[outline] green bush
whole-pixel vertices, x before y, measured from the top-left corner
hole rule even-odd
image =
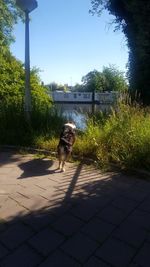
[[[150,117],[149,112],[137,105],[133,106],[128,105],[120,104],[118,110],[113,112],[107,120],[103,127],[100,131],[102,130],[101,137],[98,142],[99,148],[97,151],[97,156],[100,161],[104,163],[115,162],[122,166],[131,167],[140,167],[149,168],[150,164]]]

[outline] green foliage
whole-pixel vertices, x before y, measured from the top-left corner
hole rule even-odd
[[[117,69],[118,68],[113,65],[108,66],[110,67],[104,67],[102,72],[100,72],[96,70],[90,72],[82,78],[83,86],[84,90],[87,91],[94,91],[98,92],[111,91],[118,91],[122,92],[127,91],[128,88],[127,83],[122,72]]]
[[[25,75],[24,68],[21,62],[17,60],[7,51],[5,55],[0,55],[0,118],[0,133],[1,131],[0,139],[0,143],[11,144],[28,144],[32,143],[34,135],[34,130],[38,130],[40,131],[42,127],[47,128],[50,123],[49,120],[50,119],[49,112],[50,108],[52,105],[52,100],[48,95],[45,87],[42,86],[36,69],[31,70],[31,88],[32,104],[31,125],[28,125],[24,116],[24,83]]]
[[[147,168],[149,167],[150,153],[150,117],[148,113],[137,105],[135,106],[126,105],[122,104],[124,105],[120,105],[119,109],[116,113],[114,110],[110,117],[106,122],[103,129],[103,142],[105,150],[99,148],[98,154],[98,158],[103,162],[103,156],[105,152],[107,155],[107,161],[116,162],[122,166],[133,167],[142,167]]]
[[[39,70],[37,68],[33,68],[31,71],[30,77],[31,91],[32,102],[32,106],[34,110],[40,110],[41,113],[42,109],[44,111],[50,108],[52,103],[52,100],[48,94],[48,92],[47,88],[43,86],[40,80],[39,75]]]
[[[23,17],[21,13],[17,8],[14,0],[0,0],[0,9],[1,13],[0,22],[0,133],[1,131],[0,140],[0,144],[24,144],[28,145],[32,144],[35,136],[35,132],[41,132],[47,131],[50,127],[51,120],[54,116],[50,115],[50,109],[52,105],[52,99],[47,95],[47,90],[41,83],[37,69],[32,69],[30,78],[32,103],[31,121],[30,124],[26,121],[24,114],[24,102],[25,88],[24,84],[25,78],[25,72],[23,64],[12,55],[9,50],[9,46],[13,39],[12,32],[14,24],[16,23],[19,17]]]
[[[71,88],[67,85],[69,84],[63,84],[65,85],[54,83],[56,82],[53,82],[47,85],[46,86],[49,92],[56,91],[62,91],[66,92]]]
[[[23,98],[24,78],[24,72],[23,67],[21,62],[16,60],[8,51],[5,55],[0,55],[0,107],[5,106],[5,109],[11,103],[15,103],[13,104],[17,106],[23,102]]]
[[[121,28],[127,39],[129,50],[129,73],[130,89],[133,94],[138,93],[140,97],[144,104],[150,104],[150,78],[149,80],[150,74],[150,45],[149,47],[150,33],[149,29],[150,27],[150,4],[148,0],[113,0],[91,0],[92,6],[91,14],[95,14],[96,13],[100,15],[103,9],[107,9],[110,13],[115,16],[116,28]]]
[[[122,72],[114,65],[109,65],[109,67],[103,67],[102,73],[96,70],[91,71],[84,76],[82,78],[82,84],[77,84],[73,86],[64,85],[60,85],[54,82],[47,85],[48,91],[52,92],[53,91],[63,91],[65,92],[69,90],[73,92],[91,92],[95,91],[96,92],[115,91],[119,91],[123,92],[128,90],[128,86],[123,72]]]
[[[71,91],[77,92],[81,92],[84,91],[84,85],[82,84],[77,84],[79,83],[75,84],[76,85],[71,87]]]
[[[13,105],[15,106],[19,106],[23,105],[24,99],[24,87],[25,73],[23,65],[20,61],[16,60],[8,51],[7,54],[3,55],[0,56],[0,107],[5,107],[5,109],[9,106]],[[41,85],[37,70],[33,69],[31,72],[31,84],[32,104],[34,109],[40,109],[40,110],[44,109],[49,108],[51,104],[51,100],[47,93],[46,88]]]
[[[95,152],[96,152],[98,147],[98,143],[97,142],[100,136],[100,129],[99,125],[93,125],[93,121],[90,119],[88,122],[88,124],[85,133],[78,136],[77,140],[75,144],[74,151],[74,153],[80,155],[78,156],[83,157],[96,158],[96,156]]]
[[[9,45],[14,39],[12,35],[12,33],[13,27],[19,17],[22,17],[22,13],[18,10],[15,4],[15,0],[0,0],[0,13],[1,11],[0,18],[0,54],[6,53],[5,52]]]
[[[82,78],[82,81],[84,86],[84,90],[87,91],[104,91],[105,89],[105,85],[106,81],[104,75],[96,70],[90,72]]]
[[[109,67],[104,67],[102,73],[105,78],[106,83],[105,84],[105,90],[108,91],[115,91],[126,92],[128,88],[127,83],[124,77],[124,73],[118,70],[114,65],[110,65]]]
[[[23,146],[33,146],[40,147],[41,139],[44,143],[48,143],[47,140],[50,140],[55,137],[59,138],[58,137],[61,129],[64,123],[65,119],[52,107],[46,110],[34,109],[33,107],[31,114],[31,120],[29,124],[24,115],[24,111],[23,106],[18,106],[10,105],[6,108],[1,108],[0,117],[0,133],[1,131],[0,140],[0,144],[14,145]],[[45,144],[44,147],[45,149]]]
[[[106,115],[107,114],[98,113],[93,124],[93,119],[89,119],[85,132],[78,133],[73,152],[75,154],[80,158],[85,157],[92,158],[98,162],[101,167],[109,167],[110,163],[114,163],[124,168],[142,168],[150,170],[150,110],[142,108],[138,104],[132,105],[128,104],[120,103],[116,111],[113,108],[111,113]],[[40,136],[36,140],[35,145],[41,148],[49,149],[55,152],[58,142],[58,135],[53,136],[53,138],[48,135],[47,134],[45,138]]]
[[[138,167],[149,168],[150,164],[150,120],[149,111],[144,109],[137,105],[133,106],[126,104],[120,104],[118,110],[116,111],[113,110],[112,114],[107,118],[105,122],[100,129],[99,133],[99,137],[96,139],[97,145],[96,155],[101,165],[105,165],[113,162],[125,167]]]

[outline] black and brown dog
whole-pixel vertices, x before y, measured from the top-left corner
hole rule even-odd
[[[76,127],[74,123],[69,121],[65,124],[64,125],[62,131],[60,135],[60,138],[59,143],[57,148],[59,164],[59,168],[61,171],[65,171],[65,164],[67,160],[68,160],[70,156],[72,151],[73,145],[75,142],[75,131]]]

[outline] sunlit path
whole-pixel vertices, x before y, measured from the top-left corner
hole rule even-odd
[[[49,266],[89,266],[94,267],[98,266],[103,267],[111,266],[115,267],[132,266],[150,266],[150,254],[149,256],[150,244],[149,234],[150,228],[150,183],[134,177],[112,172],[104,174],[92,167],[81,163],[77,165],[69,162],[65,173],[59,172],[57,168],[57,162],[46,158],[41,159],[37,158],[33,155],[22,155],[8,151],[0,152],[0,267],[4,267],[14,266],[18,267]]]

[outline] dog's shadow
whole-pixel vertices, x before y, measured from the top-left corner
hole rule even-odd
[[[52,168],[54,164],[54,162],[53,160],[41,159],[34,159],[27,162],[19,164],[18,166],[23,172],[19,178],[18,176],[18,179],[29,178],[33,177],[34,176],[43,176],[55,173],[56,171],[57,173],[58,168]],[[53,169],[50,169],[51,168]]]

